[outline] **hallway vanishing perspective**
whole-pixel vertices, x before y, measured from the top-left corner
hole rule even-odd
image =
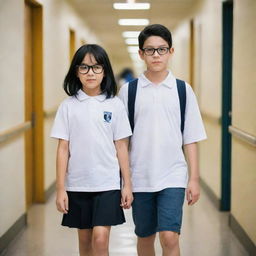
[[[181,252],[183,256],[245,256],[249,255],[228,226],[228,214],[218,212],[216,208],[203,192],[200,201],[197,206],[191,207],[184,205],[184,225],[181,236]],[[29,212],[28,217],[28,227],[19,234],[9,247],[4,256],[79,256],[76,230],[59,226],[61,215],[57,211],[55,207],[54,196],[52,196],[46,205],[34,205]],[[126,210],[126,223],[120,226],[113,227],[110,240],[110,256],[136,256],[136,237],[134,234],[134,228],[131,215],[131,210]],[[161,254],[159,241],[157,239],[156,248],[157,256]]]
[[[256,0],[4,0],[0,0],[0,204],[0,256],[67,256],[78,255],[77,231],[60,226],[61,215],[57,211],[55,205],[55,184],[56,140],[49,137],[58,106],[67,97],[63,89],[63,81],[75,52],[84,44],[100,44],[108,53],[119,89],[129,79],[138,77],[146,68],[139,56],[138,35],[147,24],[164,24],[172,33],[174,52],[170,59],[168,68],[174,76],[189,83],[196,96],[208,138],[198,144],[201,192],[201,200],[195,205],[189,208],[185,203],[181,238],[181,256],[256,256],[256,250],[256,89],[256,33]],[[130,209],[126,212],[127,224],[112,228],[110,246],[110,256],[136,256],[136,239]],[[156,245],[157,256],[161,255],[160,244],[158,239]],[[152,49],[160,56],[158,50]]]

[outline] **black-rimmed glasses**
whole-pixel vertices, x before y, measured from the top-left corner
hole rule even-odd
[[[99,74],[103,72],[103,65],[97,64],[93,65],[89,65],[81,64],[82,65],[77,65],[78,69],[78,72],[82,74],[86,74],[88,73],[91,68],[92,70],[95,74]]]
[[[150,56],[154,55],[154,54],[156,50],[159,55],[163,55],[167,54],[170,49],[169,47],[160,47],[158,48],[143,48],[143,53],[144,51],[145,55]]]

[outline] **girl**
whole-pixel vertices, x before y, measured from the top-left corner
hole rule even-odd
[[[79,251],[81,256],[90,255],[99,256],[108,255],[108,249],[110,229],[112,225],[123,224],[125,220],[122,208],[126,209],[130,208],[133,198],[132,194],[128,158],[128,138],[131,134],[130,126],[125,109],[121,101],[115,96],[117,88],[109,58],[103,48],[93,43],[79,48],[74,56],[69,70],[64,81],[64,90],[70,97],[63,101],[58,110],[52,130],[51,137],[59,139],[57,154],[57,177],[56,181],[57,191],[56,203],[58,211],[64,213],[62,225],[78,229]],[[120,192],[120,168],[123,181],[122,192]]]

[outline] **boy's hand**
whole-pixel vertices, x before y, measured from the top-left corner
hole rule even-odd
[[[68,199],[67,192],[64,190],[59,190],[57,191],[56,202],[57,210],[62,213],[67,214],[68,212]]]
[[[121,200],[121,207],[123,207],[125,209],[129,209],[131,206],[133,200],[133,196],[131,186],[124,186],[121,192],[122,195]]]
[[[197,181],[191,180],[190,182],[189,180],[188,186],[186,190],[186,196],[188,203],[188,205],[192,205],[198,201],[200,196],[200,190],[199,181]]]

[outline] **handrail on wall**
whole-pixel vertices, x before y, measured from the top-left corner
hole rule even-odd
[[[0,143],[2,143],[15,136],[23,132],[24,132],[32,127],[32,125],[31,121],[27,121],[12,128],[5,131],[0,132]],[[233,126],[229,126],[229,131],[233,136],[242,140],[255,147],[256,147],[256,137],[237,128]],[[215,117],[207,115],[208,114],[203,114],[204,117],[210,119],[215,122],[220,122],[220,118]],[[45,112],[45,117],[47,118],[55,116],[56,110],[50,110],[52,111]]]
[[[235,127],[233,126],[229,126],[229,132],[235,137],[255,147],[256,147],[256,137]]]
[[[23,123],[22,123],[7,130],[0,132],[0,143],[2,143],[10,139],[15,136],[24,132],[32,127],[32,123],[31,121],[27,121]],[[55,116],[57,109],[56,107],[52,109],[47,111],[44,111],[44,117],[47,118],[52,118]]]
[[[28,121],[13,127],[7,130],[0,132],[0,143],[2,143],[15,136],[19,134],[24,132],[32,127],[32,125],[31,121]]]

